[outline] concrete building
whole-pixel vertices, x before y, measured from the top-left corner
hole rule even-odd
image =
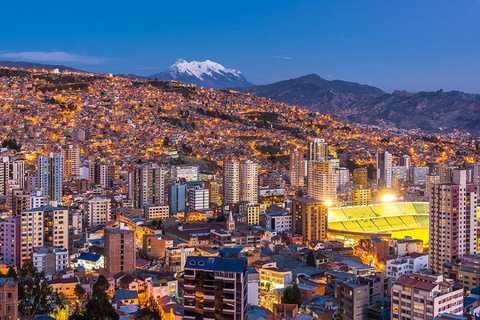
[[[114,275],[120,272],[131,273],[135,271],[136,263],[135,232],[129,230],[113,229],[107,228],[105,231],[105,248],[106,252],[105,259],[105,266],[107,274]]]
[[[329,154],[328,149],[328,145],[325,141],[324,139],[316,138],[314,138],[313,142],[309,142],[308,155],[308,161],[311,161],[328,160],[328,156]]]
[[[476,252],[477,240],[477,192],[478,186],[475,184],[467,183],[467,177],[466,170],[455,169],[453,172],[452,182],[434,184],[432,187],[430,203],[430,248],[429,252],[430,260],[429,264],[434,271],[439,273],[443,272],[443,263],[460,259],[465,256]]]
[[[463,285],[466,291],[471,291],[475,288],[480,287],[480,254],[474,254],[463,257],[459,262],[446,262],[443,266],[443,275],[447,278],[453,279]]]
[[[172,172],[172,178],[179,180],[183,179],[186,181],[199,181],[199,167],[197,166],[193,166],[185,165],[183,166],[176,166],[172,167],[171,174]]]
[[[41,192],[45,199],[52,201],[63,202],[63,157],[59,155],[55,155],[52,153],[47,156],[42,155],[38,156],[37,167],[37,171],[39,183],[39,187]]]
[[[371,200],[371,191],[368,187],[368,189],[355,189],[351,191],[352,196],[351,205],[354,206],[363,206],[370,205],[372,201]]]
[[[290,165],[289,169],[290,175],[290,185],[295,188],[305,186],[305,166],[304,151],[300,149],[295,149],[290,152]]]
[[[143,217],[148,220],[153,219],[159,219],[163,220],[168,218],[169,217],[170,207],[167,205],[157,205],[151,204],[149,205],[145,205],[143,208]]]
[[[209,209],[210,198],[208,189],[199,187],[200,186],[195,186],[195,187],[189,190],[188,202],[190,209],[190,211],[203,211]]]
[[[386,275],[394,280],[395,280],[404,275],[421,272],[420,271],[428,268],[428,254],[418,253],[414,252],[407,256],[402,256],[395,259],[387,260],[386,263]]]
[[[336,180],[337,183],[337,187],[344,186],[348,183],[350,182],[350,173],[348,169],[343,167],[340,167],[335,169],[335,172],[337,176]]]
[[[184,301],[184,309],[185,307],[184,319],[188,320],[199,319],[222,319],[241,320],[246,319],[246,314],[248,294],[247,279],[247,263],[245,258],[233,259],[214,257],[196,257],[192,256],[187,258],[185,266]]]
[[[21,216],[14,216],[12,217],[8,217],[0,222],[0,241],[1,245],[0,250],[0,262],[5,265],[10,266],[15,266],[19,268],[21,264],[21,257],[22,229],[21,231],[22,220]]]
[[[242,216],[246,216],[247,220],[248,225],[259,225],[260,219],[260,205],[256,204],[246,203],[241,203],[240,206],[240,213]]]
[[[327,236],[327,221],[328,209],[326,205],[321,201],[309,198],[300,198],[302,197],[293,199],[293,208],[292,212],[293,216],[293,232],[303,235],[303,241],[306,242],[318,240],[325,240]]]
[[[158,235],[152,234],[148,235],[146,233],[143,237],[143,248],[146,252],[149,258],[151,259],[164,258],[166,254],[166,249],[173,247],[173,240],[163,235]]]
[[[21,258],[22,262],[32,258],[33,249],[36,247],[48,247],[52,246],[57,247],[69,248],[69,212],[67,207],[59,207],[46,206],[24,211],[21,214],[22,239],[21,244]]]
[[[195,247],[170,247],[165,249],[165,264],[168,271],[173,272],[177,272],[182,271],[185,266],[186,261],[188,257],[194,255],[195,251]]]
[[[426,182],[426,178],[429,173],[429,168],[427,167],[410,167],[408,173],[408,181],[415,184],[425,184]]]
[[[62,148],[61,153],[63,160],[63,173],[65,179],[69,179],[73,177],[78,177],[80,174],[80,149],[72,145],[67,146]]]
[[[187,186],[178,182],[177,182],[170,185],[169,201],[170,209],[170,213],[175,214],[180,212],[184,212],[186,209]]]
[[[32,261],[37,270],[46,274],[51,275],[66,269],[69,264],[68,250],[63,247],[34,247],[32,255]]]
[[[224,174],[223,191],[224,195],[223,202],[224,205],[228,205],[235,204],[239,202],[240,193],[239,189],[240,185],[240,175],[239,162],[235,160],[226,160],[224,163]]]
[[[249,161],[244,161],[239,164],[239,178],[240,176],[239,185],[239,201],[246,201],[255,204],[258,202],[258,164],[254,162],[247,160]]]
[[[141,164],[136,167],[134,171],[134,207],[142,209],[144,205],[152,204],[164,205],[165,199],[165,179],[167,172],[165,168],[156,164],[148,163],[144,164]]]
[[[266,227],[271,230],[277,232],[285,231],[288,230],[292,230],[292,215],[286,212],[281,212],[279,213],[271,213],[266,215]]]
[[[459,315],[463,315],[463,287],[459,284],[450,279],[446,279],[441,275],[430,272],[424,272],[401,276],[395,282],[391,291],[392,302],[391,307],[391,320],[412,319],[432,319],[442,313],[447,313]]]
[[[11,278],[0,278],[0,319],[19,319],[18,314],[18,283]]]
[[[358,185],[360,187],[358,188],[364,189],[368,188],[368,172],[366,168],[355,168],[353,172],[353,183]]]
[[[259,302],[259,282],[260,282],[259,278],[259,274],[256,269],[252,267],[248,267],[247,270],[247,304],[251,306],[258,306]]]
[[[377,153],[376,158],[377,156],[377,186],[381,188],[392,188],[392,154],[387,151],[381,153]]]
[[[337,175],[334,166],[334,162],[330,160],[313,160],[308,162],[307,191],[309,197],[317,200],[326,201],[330,201],[334,204],[337,200]]]
[[[337,297],[340,298],[340,319],[345,320],[367,320],[367,313],[368,307],[381,302],[383,298],[387,296],[390,288],[388,278],[384,278],[382,272],[370,275],[362,276],[342,281],[337,281],[336,286]]]
[[[84,205],[85,211],[85,215],[88,227],[92,228],[104,225],[110,221],[111,207],[111,201],[108,197],[102,196],[95,196],[86,200]]]

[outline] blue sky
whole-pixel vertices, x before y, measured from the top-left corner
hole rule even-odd
[[[164,70],[179,58],[189,60],[212,60],[241,71],[252,83],[263,84],[315,73],[327,79],[340,79],[375,85],[385,90],[404,89],[411,91],[444,89],[480,93],[480,0],[332,0],[180,1],[101,1],[33,1],[7,0],[2,5],[3,14],[0,20],[0,59],[58,63],[98,72],[131,73],[146,75]]]

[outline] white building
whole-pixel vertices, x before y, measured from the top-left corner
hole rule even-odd
[[[292,230],[292,215],[286,212],[283,212],[279,213],[275,213],[267,214],[266,217],[266,227],[269,229],[273,231],[279,232],[281,231]]]
[[[247,299],[247,303],[251,306],[258,306],[259,302],[259,274],[256,270],[256,269],[252,267],[248,267],[247,270],[247,292],[248,294]]]
[[[69,263],[68,250],[63,247],[34,247],[32,255],[32,261],[34,265],[39,272],[43,272],[47,274],[53,274],[60,271],[64,270],[68,267]]]
[[[176,166],[172,168],[172,177],[175,179],[184,179],[187,181],[198,181],[199,179],[199,167],[197,166]]]
[[[394,284],[391,291],[392,302],[391,309],[391,320],[414,319],[432,319],[442,313],[446,313],[458,315],[463,315],[463,301],[464,291],[462,286],[452,280],[444,278],[444,275],[435,274],[431,272],[414,273],[409,275],[404,275],[397,279]]]
[[[190,190],[189,192],[188,201],[190,208],[191,211],[201,211],[209,209],[210,198],[209,191],[208,189],[196,186],[196,187]]]
[[[241,162],[239,166],[240,172],[240,189],[239,187],[240,194],[239,201],[247,201],[255,205],[258,201],[258,164],[249,160]]]
[[[227,205],[232,204],[239,203],[239,162],[235,160],[226,160],[224,163],[224,176],[223,189],[224,195],[223,204]]]
[[[350,173],[348,169],[343,167],[338,167],[340,168],[336,168],[335,171],[337,175],[337,187],[346,185],[349,181],[350,183]]]
[[[108,197],[102,196],[95,196],[85,201],[85,212],[87,223],[89,228],[93,228],[98,226],[105,225],[110,219],[111,201]]]
[[[399,257],[395,259],[389,260],[386,263],[386,275],[391,278],[396,280],[403,275],[407,275],[420,272],[421,270],[428,269],[428,254],[418,253],[414,252],[408,256]]]
[[[160,279],[149,277],[145,279],[145,297],[147,301],[152,297],[157,301],[164,296],[168,296],[172,298],[178,298],[178,281],[175,277]]]

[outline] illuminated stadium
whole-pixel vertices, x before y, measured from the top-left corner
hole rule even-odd
[[[425,246],[428,246],[429,236],[429,206],[427,202],[401,202],[397,203],[385,203],[362,206],[329,208],[328,213],[328,227],[331,237],[345,241],[354,240],[367,237],[372,235],[376,235],[382,238],[403,238],[406,236],[410,236],[415,239],[419,239],[423,240]]]

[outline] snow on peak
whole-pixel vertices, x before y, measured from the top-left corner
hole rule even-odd
[[[231,74],[239,78],[242,72],[232,69],[227,69],[222,65],[218,63],[214,62],[210,60],[206,60],[202,62],[195,61],[188,62],[183,59],[178,59],[173,65],[169,67],[168,71],[173,77],[176,74],[187,74],[195,77],[199,79],[204,80],[204,76],[214,77],[214,74],[219,74],[223,75],[227,74]]]

